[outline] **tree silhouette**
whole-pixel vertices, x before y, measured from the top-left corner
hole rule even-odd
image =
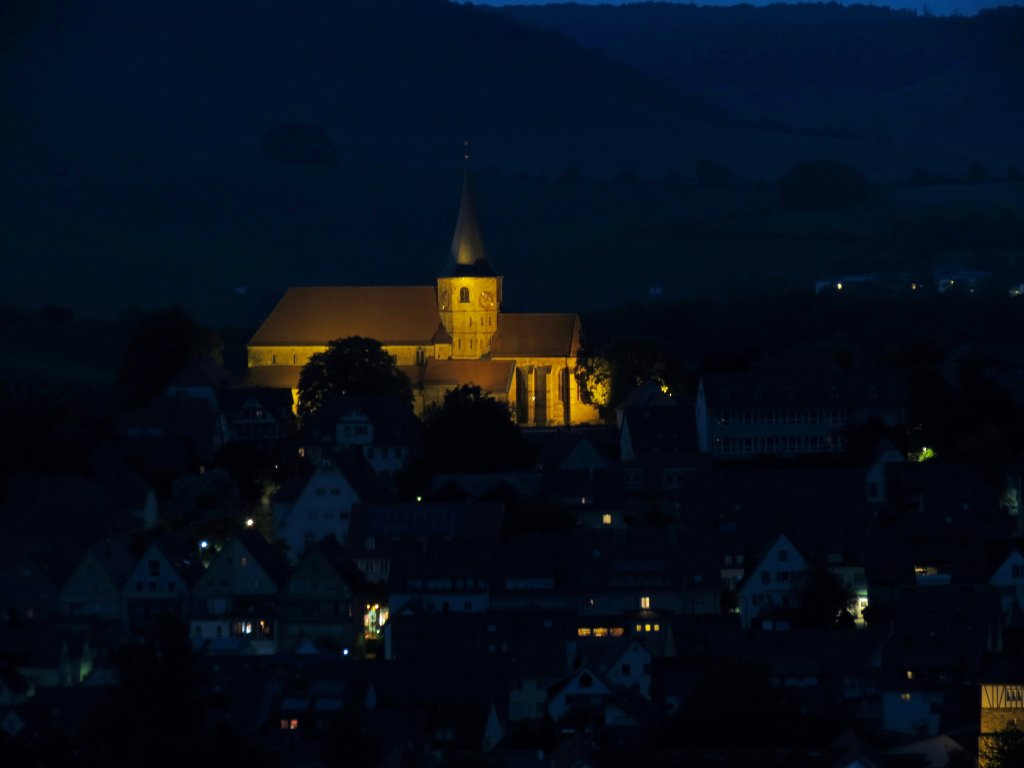
[[[982,736],[979,743],[979,762],[987,768],[1017,768],[1024,765],[1024,731],[1015,721],[1010,721],[994,734]]]
[[[422,452],[427,472],[452,471],[485,472],[529,468],[533,465],[534,451],[513,421],[507,405],[488,396],[477,386],[464,385],[448,392],[441,406],[429,409],[425,417],[422,438]]]
[[[356,395],[392,395],[411,407],[413,396],[410,381],[398,368],[393,357],[385,351],[377,340],[354,336],[329,342],[327,350],[313,355],[301,372],[298,387],[299,398],[298,417],[305,423],[333,398]]]
[[[210,355],[219,361],[221,345],[219,334],[199,326],[179,305],[137,314],[129,319],[130,327],[122,355],[118,375],[118,384],[125,400],[131,405],[143,405],[165,388],[169,380],[194,358]]]

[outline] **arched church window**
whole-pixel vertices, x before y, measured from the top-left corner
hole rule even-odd
[[[461,287],[459,294],[459,299],[460,303],[469,303],[470,300],[469,295],[469,291],[468,287]]]

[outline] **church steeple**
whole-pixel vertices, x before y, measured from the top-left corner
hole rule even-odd
[[[467,169],[464,175],[459,211],[450,250],[449,259],[444,274],[452,276],[462,275],[471,276],[491,276],[495,274],[487,259],[480,231],[475,198],[471,178]]]
[[[438,311],[443,326],[452,339],[452,358],[478,359],[489,354],[491,340],[497,328],[498,316],[500,312],[502,279],[493,270],[486,256],[481,237],[471,179],[467,170],[464,175],[460,205],[447,265],[438,280]]]

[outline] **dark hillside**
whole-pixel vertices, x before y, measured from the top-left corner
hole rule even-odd
[[[977,157],[955,151],[909,150],[885,143],[773,131],[730,116],[721,107],[554,32],[531,29],[490,10],[430,0],[316,0],[298,5],[279,0],[152,0],[148,2],[41,0],[0,5],[0,250],[9,261],[0,299],[94,312],[181,302],[203,319],[248,324],[261,320],[280,291],[290,285],[419,282],[432,280],[443,261],[454,220],[463,137],[473,140],[473,168],[496,170],[480,177],[481,209],[489,248],[508,279],[510,309],[579,309],[643,296],[771,289],[779,282],[806,285],[835,258],[854,259],[874,249],[860,232],[883,228],[887,213],[877,206],[865,210],[870,225],[842,220],[810,232],[803,218],[774,222],[771,185],[794,161],[828,158],[850,163],[874,182],[907,179],[914,167],[960,175]],[[697,189],[691,183],[700,158],[714,160],[735,173],[733,189]],[[266,140],[288,125],[284,149]]]
[[[523,22],[566,34],[589,48],[601,50],[688,92],[701,94],[757,123],[834,136],[859,136],[918,148],[925,146],[968,154],[1001,171],[1024,160],[1024,150],[1014,136],[1024,132],[1024,9],[1008,7],[984,12],[975,17],[935,17],[877,7],[818,4],[719,7],[658,3],[623,6],[556,5],[503,7],[497,11]]]
[[[40,162],[57,154],[91,155],[105,168],[135,155],[200,155],[255,156],[269,126],[292,122],[322,127],[338,149],[339,160],[448,168],[458,159],[461,140],[470,136],[483,162],[505,170],[553,173],[568,165],[610,175],[626,169],[659,177],[669,168],[690,169],[700,156],[727,160],[741,178],[775,177],[793,160],[832,157],[853,163],[874,178],[923,164],[956,166],[963,158],[896,155],[886,148],[830,139],[799,138],[737,123],[704,98],[645,75],[603,53],[586,50],[565,37],[521,25],[489,10],[432,0],[318,0],[297,6],[280,0],[124,3],[112,0],[79,3],[52,0],[12,18],[0,38],[8,64],[0,78],[8,109],[9,149]],[[731,62],[730,47],[707,54]],[[700,67],[715,76],[711,60]],[[731,47],[747,47],[741,37]]]

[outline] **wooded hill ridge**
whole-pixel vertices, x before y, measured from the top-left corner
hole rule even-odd
[[[256,155],[263,134],[275,124],[293,121],[321,126],[337,146],[340,159],[422,167],[449,167],[458,160],[462,138],[471,138],[482,161],[502,170],[552,173],[567,166],[610,175],[626,170],[659,177],[669,168],[691,168],[701,156],[731,164],[740,179],[774,178],[793,161],[828,157],[856,165],[872,178],[903,177],[917,165],[955,172],[974,159],[999,167],[1018,159],[975,157],[975,146],[888,146],[888,136],[858,130],[856,121],[840,120],[842,130],[806,122],[814,134],[794,135],[792,122],[752,121],[742,99],[759,90],[776,101],[793,89],[824,91],[818,101],[831,109],[849,106],[849,100],[827,96],[906,87],[948,70],[962,38],[1005,28],[986,19],[933,19],[875,9],[808,6],[724,9],[671,6],[483,8],[434,0],[316,0],[297,6],[277,0],[127,4],[108,0],[79,4],[63,0],[47,0],[1,11],[4,75],[0,75],[14,147],[44,159],[59,153],[127,154]],[[886,122],[903,120],[880,102],[870,118]],[[1001,100],[1017,104],[1022,96],[1007,89]],[[553,27],[566,35],[522,25],[520,21]],[[755,112],[771,115],[770,104],[751,104]]]
[[[918,15],[914,12],[867,5],[842,6],[836,3],[710,6],[661,2],[623,5],[560,4],[498,7],[493,10],[524,23],[566,35],[589,49],[600,50],[688,93],[697,94],[755,124],[817,135],[854,137],[953,152],[969,152],[996,170],[1023,164],[1024,152],[1018,137],[1024,133],[1024,7],[1009,6],[983,11],[974,17]]]

